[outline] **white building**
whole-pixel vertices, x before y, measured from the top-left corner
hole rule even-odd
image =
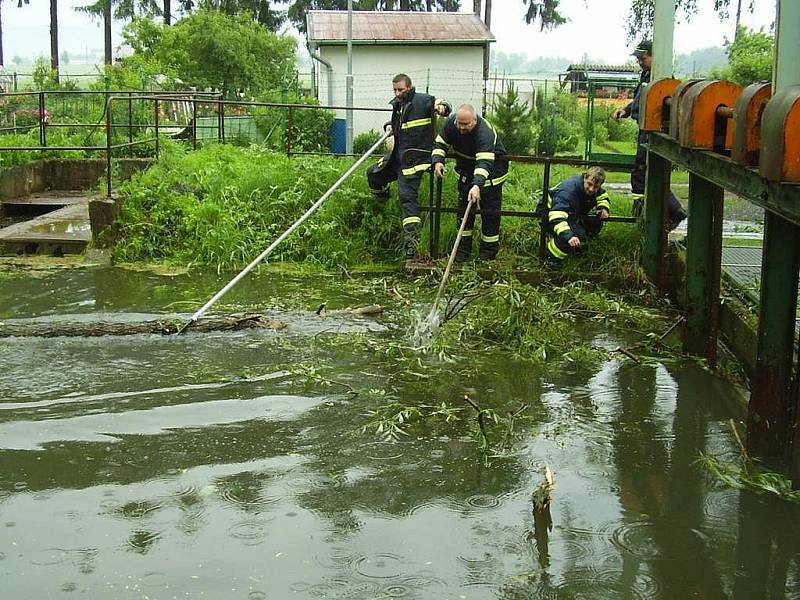
[[[495,37],[475,14],[438,12],[388,12],[354,11],[352,15],[352,41],[353,103],[355,107],[386,108],[393,97],[391,80],[398,72],[409,75],[416,90],[447,100],[455,107],[463,103],[471,103],[481,112],[484,101],[484,56]],[[307,43],[314,67],[313,86],[322,106],[344,107],[346,103],[347,49],[348,15],[346,11],[309,11],[307,18]],[[380,131],[389,114],[355,110],[354,115],[354,135],[372,129]],[[345,109],[336,108],[337,119],[344,119]]]

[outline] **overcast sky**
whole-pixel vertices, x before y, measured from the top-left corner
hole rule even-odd
[[[523,53],[531,56],[558,56],[577,61],[585,54],[592,58],[620,64],[627,60],[631,50],[626,41],[624,23],[630,0],[561,0],[562,14],[569,18],[569,22],[552,32],[542,33],[538,28],[524,24],[524,6],[522,0],[493,0],[492,30],[498,40],[492,48],[507,53]],[[48,3],[44,0],[31,0],[29,5],[17,9],[16,2],[4,2],[2,6],[4,55],[9,66],[14,55],[49,55],[49,22]],[[726,36],[731,37],[733,33],[733,17],[721,22],[712,9],[713,0],[697,0],[702,10],[690,23],[677,22],[674,47],[676,53],[686,53],[699,48],[722,45]],[[59,0],[60,49],[78,55],[94,48],[102,48],[102,30],[99,23],[75,12],[72,7],[88,3],[88,0]],[[754,29],[763,28],[768,31],[775,16],[775,0],[755,0],[755,14],[743,14],[742,23]],[[121,23],[115,23],[114,44],[119,44]],[[461,0],[465,11],[472,6],[471,0]]]

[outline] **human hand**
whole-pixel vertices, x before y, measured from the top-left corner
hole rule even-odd
[[[468,196],[468,202],[473,203],[480,201],[480,187],[477,185],[473,185],[469,191]]]
[[[572,236],[568,241],[568,243],[571,247],[576,248],[577,248],[581,247],[581,243],[580,239],[576,236]]]
[[[598,210],[597,214],[599,218],[599,219],[604,220],[608,219],[610,215],[609,214],[608,210],[604,208],[602,208]]]
[[[625,110],[621,108],[615,111],[613,115],[614,119],[620,119],[625,117]]]
[[[437,177],[442,178],[444,175],[446,171],[445,164],[441,162],[438,162],[434,164],[434,172]]]
[[[436,104],[434,105],[434,109],[437,115],[441,116],[446,117],[450,114],[451,110],[450,105],[446,102],[442,100],[437,100]]]
[[[384,132],[390,134],[388,135],[392,135],[393,133],[393,129],[391,125],[392,124],[386,124],[384,128]]]

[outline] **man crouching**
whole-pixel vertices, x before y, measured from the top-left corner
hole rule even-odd
[[[549,190],[548,202],[549,206],[548,218],[546,223],[548,256],[553,266],[560,266],[567,257],[582,252],[588,240],[597,236],[603,227],[603,222],[610,217],[610,200],[608,194],[602,187],[606,178],[606,172],[600,167],[591,167],[588,171],[563,181]]]

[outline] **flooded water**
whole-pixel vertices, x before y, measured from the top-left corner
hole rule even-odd
[[[726,421],[743,417],[740,392],[690,361],[641,366],[612,359],[590,371],[554,363],[542,372],[498,352],[454,358],[451,362],[403,348],[409,308],[368,282],[341,290],[336,278],[305,279],[262,274],[232,292],[225,309],[264,308],[290,325],[282,331],[103,338],[4,339],[0,341],[0,593],[2,599],[73,598],[133,599],[402,598],[437,599],[608,598],[800,598],[798,514],[791,506],[719,486],[694,465],[700,451],[734,458],[738,451]],[[0,318],[133,318],[165,312],[188,314],[228,280],[224,276],[199,280],[100,269],[1,279]],[[541,483],[546,464],[555,473],[551,529],[534,527],[530,493]],[[487,421],[488,453],[466,396],[498,417]],[[379,318],[361,317],[335,309],[378,302],[388,308]],[[610,346],[620,342],[614,332],[598,332],[595,343]],[[411,407],[406,421],[395,417]]]

